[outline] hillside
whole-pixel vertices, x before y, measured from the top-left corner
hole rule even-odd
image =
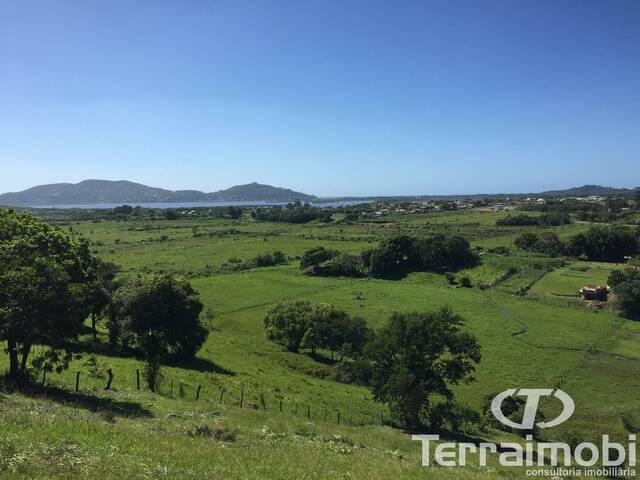
[[[159,394],[137,386],[136,370],[143,371],[143,361],[109,347],[105,318],[100,320],[95,345],[88,328],[68,346],[84,357],[73,359],[69,369],[60,373],[34,371],[35,384],[21,392],[0,388],[0,479],[55,478],[125,478],[384,479],[468,479],[523,478],[523,471],[500,467],[491,455],[489,467],[478,467],[475,460],[466,468],[427,468],[420,466],[420,445],[402,430],[389,427],[390,410],[361,385],[338,382],[329,351],[293,353],[266,339],[263,320],[268,309],[284,301],[307,300],[314,304],[329,303],[363,318],[374,328],[382,327],[394,311],[428,311],[447,304],[466,319],[465,330],[477,337],[483,352],[474,383],[454,386],[455,398],[479,413],[486,395],[516,387],[558,385],[576,401],[576,412],[565,425],[545,431],[546,439],[595,439],[604,432],[620,442],[639,421],[640,358],[637,353],[640,323],[620,319],[611,311],[593,311],[559,293],[574,292],[576,284],[598,281],[618,266],[582,262],[559,267],[556,259],[516,251],[510,255],[484,254],[480,265],[458,273],[489,289],[452,287],[444,275],[424,272],[393,280],[305,275],[297,260],[306,250],[320,246],[357,254],[389,235],[389,224],[397,234],[414,234],[417,228],[441,233],[453,228],[483,249],[512,246],[514,231],[523,232],[532,227],[496,229],[495,222],[509,213],[470,210],[387,217],[385,222],[363,220],[311,225],[323,235],[309,235],[309,225],[277,225],[245,216],[241,220],[216,217],[170,220],[153,218],[73,223],[74,234],[86,236],[99,258],[118,264],[123,277],[171,271],[189,279],[207,310],[215,314],[208,324],[210,335],[195,359],[163,366],[164,383]],[[460,439],[464,435],[491,441],[518,441],[511,435],[473,424],[448,434]],[[238,259],[247,260],[277,250],[284,252],[290,263],[234,271]],[[584,223],[549,228],[562,236],[585,231]],[[112,390],[103,391],[108,367],[114,374]],[[554,418],[556,405],[547,402],[542,409],[547,418]],[[0,355],[0,372],[7,369],[8,355]],[[611,392],[617,399],[612,409]]]
[[[544,191],[539,195],[546,196],[579,197],[596,196],[623,195],[629,195],[639,188],[633,189],[608,187],[597,185],[584,185],[582,186],[559,190]]]
[[[254,182],[249,184],[234,186],[228,189],[215,192],[209,195],[211,199],[225,201],[291,201],[295,200],[306,201],[313,201],[318,199],[314,196],[284,188],[270,186]]]
[[[292,201],[298,199],[302,201],[313,201],[316,197],[288,189],[254,183],[232,187],[226,190],[210,193],[206,193],[195,190],[185,190],[175,191],[151,187],[141,184],[123,180],[118,181],[96,180],[86,180],[76,184],[68,183],[61,183],[36,186],[20,192],[0,194],[0,205],[17,206],[70,205],[76,204],[125,203],[158,203],[181,202],[230,201]]]

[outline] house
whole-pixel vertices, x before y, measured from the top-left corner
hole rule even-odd
[[[608,297],[609,287],[606,285],[586,285],[577,292],[581,295],[583,300],[607,301]]]

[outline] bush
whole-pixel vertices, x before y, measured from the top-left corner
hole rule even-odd
[[[256,267],[265,267],[279,265],[287,262],[287,257],[283,252],[278,250],[270,253],[266,253],[258,255],[251,261],[251,264]]]
[[[334,250],[328,250],[320,246],[308,250],[304,252],[301,258],[300,263],[300,269],[306,269],[317,266],[339,254],[339,252]]]
[[[468,276],[464,275],[466,276],[462,276],[459,281],[460,286],[464,288],[472,288],[473,286],[471,279]]]
[[[429,411],[427,415],[430,428],[436,431],[453,431],[458,432],[462,430],[477,430],[482,422],[482,418],[480,413],[465,405],[453,400],[436,403]]]
[[[523,250],[536,252],[552,256],[563,256],[566,252],[566,248],[564,244],[556,234],[552,232],[545,232],[540,235],[528,232],[519,236],[514,242],[517,247]]]
[[[609,277],[608,282],[617,297],[617,303],[623,316],[633,319],[640,319],[640,271],[634,269],[630,269],[626,271],[613,271]]]

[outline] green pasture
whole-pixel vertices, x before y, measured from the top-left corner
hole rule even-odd
[[[565,296],[575,296],[578,290],[585,285],[590,284],[602,285],[607,283],[607,280],[611,272],[624,267],[622,265],[602,262],[583,262],[581,261],[555,270],[547,274],[533,285],[529,292],[533,294],[547,294]]]
[[[492,478],[518,477],[517,472],[480,468],[424,470],[420,465],[420,447],[402,432],[378,425],[389,413],[364,387],[339,383],[331,379],[332,363],[329,353],[321,362],[304,353],[292,354],[265,339],[262,322],[266,311],[279,302],[295,300],[334,304],[380,328],[393,312],[430,310],[447,305],[466,319],[466,328],[477,337],[483,352],[474,384],[455,386],[456,398],[478,410],[485,396],[509,388],[550,388],[557,383],[577,400],[576,416],[557,435],[581,434],[591,438],[595,432],[609,431],[616,437],[624,436],[626,425],[637,419],[640,328],[610,312],[596,312],[564,302],[547,302],[535,298],[538,294],[571,295],[584,283],[603,283],[616,265],[579,262],[564,266],[561,260],[513,251],[509,256],[485,253],[479,266],[455,274],[470,276],[476,288],[450,286],[442,274],[416,273],[399,280],[307,276],[300,271],[297,258],[307,249],[319,245],[357,254],[391,234],[439,232],[460,233],[482,247],[508,246],[519,229],[495,228],[495,220],[506,212],[462,211],[398,216],[350,223],[291,225],[242,220],[204,219],[171,221],[76,223],[64,227],[91,240],[93,250],[102,258],[119,264],[123,276],[165,271],[188,277],[206,307],[215,313],[208,339],[195,361],[166,367],[161,395],[137,389],[136,370],[143,368],[140,360],[110,354],[104,346],[106,333],[101,325],[98,345],[94,347],[87,332],[74,347],[84,358],[73,361],[69,371],[47,376],[47,385],[73,391],[78,370],[80,374],[80,397],[87,397],[86,404],[68,396],[61,399],[12,394],[0,395],[0,423],[5,435],[0,441],[2,478],[89,478],[96,468],[102,478],[121,478],[123,470],[135,478]],[[236,272],[219,270],[231,259],[245,260],[279,249],[289,256],[288,264]],[[238,438],[231,442],[188,435],[201,425],[234,431]],[[114,371],[114,392],[102,392],[107,367]],[[562,236],[585,228],[582,223],[557,228]],[[259,407],[258,411],[237,408],[241,397]],[[513,294],[530,287],[533,298]],[[87,361],[94,351],[98,367]],[[552,415],[555,407],[549,403],[544,410]],[[5,368],[8,359],[1,357],[0,368]],[[61,460],[49,459],[55,451]],[[200,400],[194,399],[200,385]]]

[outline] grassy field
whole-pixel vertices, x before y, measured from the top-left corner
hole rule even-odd
[[[613,270],[623,268],[618,264],[587,262],[575,262],[570,265],[555,270],[549,273],[531,287],[530,292],[533,294],[546,294],[575,297],[579,289],[588,284],[593,284],[600,285],[607,284],[608,277]]]
[[[87,334],[77,346],[85,358],[73,362],[69,371],[47,377],[49,387],[72,390],[80,370],[80,394],[4,394],[0,399],[0,428],[6,433],[0,441],[2,478],[56,478],[121,477],[124,470],[134,478],[472,478],[518,477],[520,473],[498,468],[426,469],[420,466],[420,447],[401,431],[379,425],[389,412],[365,388],[332,381],[330,364],[286,351],[265,339],[262,322],[265,312],[278,302],[301,299],[335,304],[366,319],[373,327],[380,327],[394,311],[430,310],[446,304],[464,317],[483,349],[474,384],[455,387],[457,398],[478,411],[485,395],[509,388],[548,387],[558,384],[577,400],[576,414],[556,434],[592,437],[602,431],[621,438],[640,412],[638,394],[640,328],[610,312],[596,312],[567,303],[536,300],[537,295],[571,295],[585,283],[603,283],[615,265],[580,262],[565,266],[558,259],[514,253],[509,256],[484,254],[481,265],[462,273],[488,289],[451,287],[442,275],[418,273],[399,280],[310,277],[300,271],[297,258],[307,249],[318,245],[355,253],[370,248],[389,234],[441,232],[457,233],[484,247],[511,244],[519,229],[494,226],[504,212],[461,211],[457,212],[397,216],[352,223],[291,225],[240,220],[215,219],[72,223],[64,227],[89,238],[96,254],[119,265],[123,276],[169,271],[189,278],[207,308],[215,313],[210,335],[194,363],[166,366],[163,393],[157,396],[136,387],[137,359],[114,356],[99,346],[96,350],[97,369],[86,362],[92,347]],[[281,249],[289,258],[289,264],[236,272],[229,270],[229,259],[248,260],[259,254]],[[115,392],[101,392],[106,380],[94,371],[113,368]],[[262,408],[258,411],[236,408],[241,396]],[[556,228],[563,235],[585,229],[582,223]],[[535,296],[512,295],[524,289]],[[226,431],[236,439],[218,439]],[[616,406],[611,405],[611,392],[616,391]],[[197,385],[201,386],[200,400],[195,400]],[[547,405],[550,416],[555,406]]]

